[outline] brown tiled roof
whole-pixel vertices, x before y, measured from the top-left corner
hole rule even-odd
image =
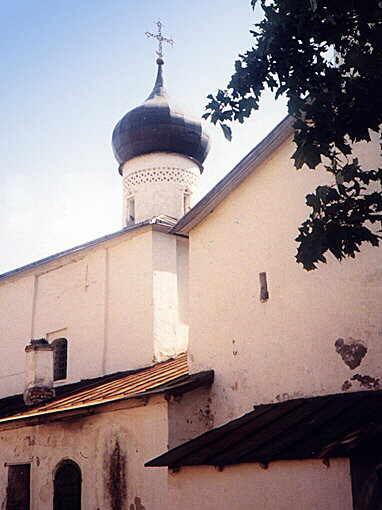
[[[55,413],[61,413],[67,411],[77,410],[130,398],[144,397],[160,393],[180,394],[200,386],[211,384],[213,379],[213,370],[191,375],[188,374],[187,356],[183,354],[178,357],[125,375],[121,374],[99,378],[93,384],[89,381],[75,384],[73,390],[68,389],[67,394],[58,396],[50,402],[31,408],[23,406],[22,410],[0,419],[0,424],[13,421],[46,416]],[[16,397],[8,397],[5,401]]]
[[[174,468],[193,465],[207,465],[222,466],[235,464],[256,462],[265,465],[276,460],[292,460],[314,458],[346,457],[357,451],[375,451],[376,447],[380,447],[382,434],[382,390],[378,391],[364,391],[345,394],[328,395],[320,397],[303,398],[277,403],[256,406],[253,411],[220,427],[207,432],[177,447],[146,463],[145,466],[168,466]]]

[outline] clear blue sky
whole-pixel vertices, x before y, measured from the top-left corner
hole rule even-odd
[[[262,14],[260,10],[253,13],[248,0],[185,1],[181,0],[58,0],[54,2],[43,0],[3,1],[0,25],[2,40],[0,51],[2,73],[0,83],[1,134],[0,141],[0,226],[1,244],[0,273],[119,229],[121,225],[121,181],[110,145],[111,134],[115,124],[128,110],[141,103],[152,89],[155,76],[155,42],[144,37],[144,31],[155,31],[155,20],[162,19],[164,34],[176,40],[176,46],[165,50],[165,81],[170,94],[185,110],[202,115],[207,94],[225,86],[233,70],[234,59],[251,45],[252,41],[249,31]],[[285,103],[275,102],[267,94],[260,111],[243,126],[236,126],[233,143],[226,142],[218,129],[210,127],[212,148],[206,163],[201,188],[203,194],[227,173],[286,114]]]

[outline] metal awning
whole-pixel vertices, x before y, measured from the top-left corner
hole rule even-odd
[[[277,403],[256,406],[253,411],[237,419],[203,434],[177,447],[146,463],[145,466],[168,466],[173,468],[195,465],[207,465],[222,466],[235,464],[256,462],[265,465],[276,460],[291,460],[313,458],[346,457],[357,449],[372,444],[382,431],[382,391],[364,391],[355,393],[328,395],[321,397],[303,398]]]

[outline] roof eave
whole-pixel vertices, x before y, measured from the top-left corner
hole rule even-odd
[[[59,415],[63,417],[75,415],[88,415],[93,414],[92,409],[99,408],[123,401],[138,400],[144,400],[155,396],[162,395],[166,398],[172,396],[176,397],[198,388],[208,387],[213,383],[214,377],[214,370],[207,370],[194,374],[181,377],[169,383],[150,390],[125,396],[120,396],[102,401],[87,402],[86,404],[60,409],[53,409],[42,413],[37,411],[27,416],[20,415],[7,417],[0,420],[0,429],[4,426],[6,427],[11,424],[20,424],[20,426],[35,425],[54,419]]]
[[[351,457],[354,453],[375,451],[376,445],[382,442],[382,390],[365,390],[355,392],[323,395],[294,399],[255,406],[254,410],[238,418],[206,432],[176,447],[145,463],[145,467],[168,467],[172,469],[178,469],[183,466],[210,465],[223,467],[228,465],[248,463],[258,463],[265,466],[275,461],[317,459],[324,461],[331,458]]]
[[[288,115],[256,146],[219,182],[184,216],[177,222],[170,232],[174,234],[182,235],[186,235],[221,203],[227,195],[241,184],[245,178],[249,175],[285,141],[293,132],[293,125],[294,119]]]
[[[48,264],[67,256],[79,253],[85,250],[117,238],[122,237],[127,234],[150,226],[155,230],[168,233],[172,229],[172,225],[169,222],[168,224],[160,220],[160,218],[153,218],[124,228],[120,230],[95,239],[49,256],[19,267],[1,274],[0,275],[0,281],[4,280],[35,269],[46,264]]]

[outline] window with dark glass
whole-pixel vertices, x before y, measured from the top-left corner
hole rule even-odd
[[[30,464],[20,464],[16,465],[8,465],[8,480],[7,489],[6,510],[30,510]]]
[[[135,200],[134,196],[131,196],[127,198],[126,207],[127,207],[126,224],[127,225],[131,225],[136,222],[135,221]]]
[[[183,196],[183,211],[185,215],[191,208],[191,197],[190,192],[188,192],[186,191]]]
[[[55,381],[59,380],[66,379],[67,375],[67,347],[68,343],[65,338],[56,338],[52,343],[53,350],[53,354],[54,372],[53,377]]]
[[[61,462],[56,470],[54,478],[54,491],[53,510],[81,510],[81,471],[78,465],[73,460],[66,460]]]

